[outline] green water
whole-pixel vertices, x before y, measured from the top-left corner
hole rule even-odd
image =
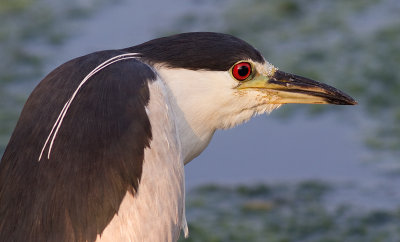
[[[336,187],[327,183],[316,181],[306,181],[296,184],[266,185],[262,184],[250,186],[230,186],[210,185],[196,188],[187,195],[187,215],[189,222],[190,236],[188,240],[181,239],[181,241],[253,241],[284,242],[298,241],[307,242],[390,242],[400,241],[400,209],[387,210],[383,209],[361,209],[356,206],[344,203],[333,206],[328,206],[329,195],[335,192]]]

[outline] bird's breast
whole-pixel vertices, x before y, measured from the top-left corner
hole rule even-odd
[[[173,120],[173,111],[169,108],[169,104],[162,81],[158,80],[149,84],[150,92],[150,100],[146,109],[147,114],[149,117],[152,129],[152,140],[150,144],[150,148],[146,148],[144,158],[142,175],[138,191],[135,195],[127,192],[121,204],[118,212],[106,228],[101,235],[99,235],[97,241],[175,241],[179,238],[180,230],[186,226],[186,221],[184,217],[184,166],[181,157],[180,144],[178,138],[176,126]]]

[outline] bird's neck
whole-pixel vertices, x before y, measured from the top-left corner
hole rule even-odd
[[[186,164],[196,157],[206,148],[218,126],[221,119],[219,116],[221,113],[218,109],[212,102],[221,98],[219,93],[213,90],[222,90],[217,88],[208,86],[207,74],[203,75],[201,71],[182,70],[162,68],[158,68],[157,71],[161,78],[166,84],[169,101],[172,107],[181,145],[182,156],[185,164]]]

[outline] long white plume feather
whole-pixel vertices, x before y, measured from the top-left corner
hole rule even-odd
[[[94,75],[103,69],[112,64],[124,60],[129,59],[138,58],[138,53],[129,53],[123,54],[108,59],[99,65],[95,68],[87,75],[85,77],[80,83],[72,95],[65,104],[53,126],[44,144],[39,157],[37,161],[40,161],[47,146],[50,140],[50,142],[48,150],[47,159],[50,159],[50,156],[54,141],[71,104],[77,94],[84,84]]]

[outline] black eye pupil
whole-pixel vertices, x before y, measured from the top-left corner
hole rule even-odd
[[[244,66],[240,66],[238,69],[238,72],[239,76],[245,77],[244,76],[248,75],[249,71],[249,70],[248,66],[242,65]]]

